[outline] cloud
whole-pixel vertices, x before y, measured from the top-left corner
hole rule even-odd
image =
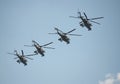
[[[120,82],[120,73],[118,73],[117,76],[117,80],[119,80]]]
[[[103,80],[101,81],[100,79],[99,84],[120,84],[120,73],[117,73],[117,75],[112,74],[108,74],[105,76],[105,80]]]

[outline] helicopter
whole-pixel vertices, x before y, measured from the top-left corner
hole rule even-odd
[[[21,50],[22,55],[18,54],[17,50],[14,50],[14,52],[15,54],[12,53],[8,53],[8,54],[14,55],[18,57],[15,57],[14,59],[20,58],[16,62],[20,64],[20,63],[23,63],[25,67],[27,65],[27,59],[34,60],[33,59],[26,56],[32,56],[37,54],[24,55],[24,53],[23,50]],[[26,58],[27,58],[27,59]]]
[[[70,37],[69,39],[67,35],[79,36],[83,36],[82,35],[74,34],[69,34],[72,32],[76,30],[77,29],[72,29],[72,30],[66,33],[65,33],[59,29],[55,27],[54,29],[58,32],[54,33],[48,33],[51,34],[58,34],[60,37],[58,40],[62,42],[63,41],[67,43],[68,45],[70,42]]]
[[[100,25],[101,24],[92,20],[101,19],[105,17],[101,17],[93,18],[89,19],[85,13],[86,12],[83,12],[84,16],[81,15],[81,12],[78,11],[79,16],[78,17],[70,16],[68,17],[75,18],[79,18],[83,21],[79,22],[80,26],[84,27],[85,26],[88,30],[89,32],[92,28],[91,29],[92,24],[89,22],[92,22]]]
[[[43,58],[45,51],[44,52],[43,48],[54,49],[56,48],[48,47],[44,47],[53,43],[53,42],[48,43],[44,45],[42,45],[40,46],[36,41],[32,40],[33,44],[32,46],[28,45],[25,45],[23,46],[34,47],[37,49],[33,52],[36,54],[41,54]]]

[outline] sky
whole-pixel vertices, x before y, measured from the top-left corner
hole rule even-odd
[[[120,84],[120,44],[120,30],[119,26],[120,22],[119,21],[120,17],[119,6],[120,1],[118,0],[68,0],[28,0],[0,0],[0,67],[1,65],[0,72],[0,84]],[[13,53],[16,49],[20,54],[22,49],[25,54],[31,54],[36,49],[31,47],[26,47],[23,45],[32,45],[32,40],[36,41],[41,45],[51,42],[54,44],[48,45],[55,48],[54,50],[43,48],[46,52],[44,57],[41,57],[41,55],[37,55],[32,57],[34,60],[28,60],[28,64],[26,67],[22,64],[18,64],[14,58],[16,56],[7,54],[8,52]],[[105,17],[96,21],[102,24],[99,25],[92,23],[92,31],[88,31],[85,27],[83,28],[79,26],[80,19],[71,18],[68,16],[77,16],[78,8],[80,12],[85,12],[89,18],[100,17]],[[70,44],[67,45],[65,42],[59,42],[58,40],[59,36],[55,35],[49,35],[48,33],[55,32],[54,27],[58,28],[65,32],[67,32],[75,28],[77,30],[71,33],[83,35],[79,37],[77,36],[69,36],[70,40]]]

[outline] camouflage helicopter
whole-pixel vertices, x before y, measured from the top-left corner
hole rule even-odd
[[[14,55],[18,57],[15,57],[14,59],[17,59],[18,58],[18,60],[16,62],[20,64],[20,63],[23,63],[24,64],[24,66],[27,65],[27,59],[33,60],[32,58],[29,58],[28,56],[32,56],[37,54],[24,55],[24,53],[23,50],[21,50],[22,55],[18,54],[17,50],[14,50],[14,52],[15,54],[12,53],[8,53],[8,54]],[[26,58],[28,58],[26,59]]]
[[[76,30],[77,29],[71,29],[73,30],[66,32],[68,33],[65,33],[59,29],[55,27],[54,29],[58,32],[54,33],[48,33],[51,34],[58,34],[60,37],[58,40],[62,42],[63,41],[67,43],[68,45],[70,42],[70,37],[69,39],[67,35],[77,36],[81,36],[83,35],[73,34],[69,34],[72,32]]]
[[[89,22],[92,22],[100,25],[101,24],[92,20],[101,19],[105,17],[101,17],[93,18],[89,19],[85,13],[83,11],[84,16],[81,15],[81,12],[78,11],[79,16],[78,17],[70,16],[72,18],[79,18],[83,21],[79,22],[80,26],[84,27],[85,26],[88,30],[88,31],[92,29],[91,26],[93,25]]]
[[[48,47],[44,47],[53,43],[53,42],[48,43],[44,45],[42,45],[40,46],[36,41],[32,40],[33,44],[34,45],[29,46],[31,45],[25,45],[23,46],[34,47],[37,49],[33,52],[36,54],[38,54],[38,53],[42,55],[43,57],[45,52],[43,49],[43,48],[54,49],[56,48]]]

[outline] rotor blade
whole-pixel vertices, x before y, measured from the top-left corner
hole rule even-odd
[[[23,50],[21,50],[22,54],[23,57],[24,55],[24,54]]]
[[[13,58],[15,59],[19,58],[17,57]]]
[[[68,34],[76,30],[77,29],[74,29],[70,31],[64,34]]]
[[[32,60],[33,60],[33,58],[25,57],[26,58]]]
[[[84,14],[86,18],[87,20],[88,18],[87,16],[84,11]]]
[[[38,54],[28,54],[30,55],[25,55],[25,57],[28,56],[33,56]]]
[[[100,23],[93,21],[89,20],[92,22],[100,25]]]
[[[58,31],[62,31],[58,29],[59,28],[54,27],[55,30]]]
[[[32,46],[37,45],[39,47],[41,47],[36,41],[32,40],[32,42],[35,44]]]
[[[8,53],[6,54],[15,55],[15,56],[17,55],[12,53]],[[17,57],[13,58],[15,59],[19,58]]]
[[[15,55],[17,54],[10,53],[6,53],[11,55]]]
[[[59,31],[63,33],[63,31],[55,27],[54,29],[57,31]]]
[[[77,36],[81,36],[83,35],[75,34],[69,34],[67,35]]]
[[[71,18],[79,18],[81,17],[69,16]]]
[[[81,12],[79,12],[78,13],[81,17]]]
[[[35,40],[32,40],[33,43],[39,45]]]
[[[50,34],[58,34],[56,33],[47,33]]]
[[[49,42],[51,43],[48,43],[44,45],[42,45],[42,47],[45,46],[52,44],[54,42]]]
[[[17,50],[14,50],[14,52],[17,52]]]
[[[81,17],[81,12],[79,10],[79,8],[77,13],[80,14]]]
[[[96,17],[98,18],[93,18],[87,20],[92,20],[101,19],[105,17]]]
[[[23,45],[29,47],[33,47],[33,45]]]
[[[44,47],[42,48],[54,49],[56,48],[48,47]]]

